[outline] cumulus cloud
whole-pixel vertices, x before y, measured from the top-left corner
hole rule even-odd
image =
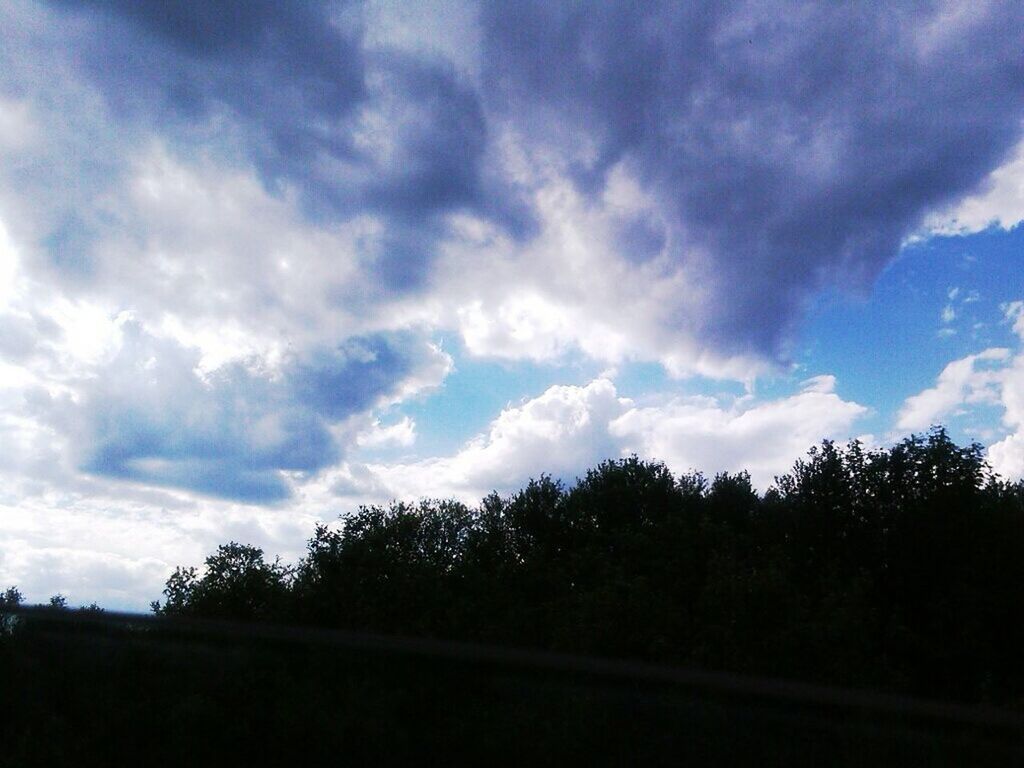
[[[619,455],[621,451],[609,430],[610,423],[628,409],[630,401],[619,397],[611,381],[598,379],[585,386],[554,386],[539,396],[518,406],[507,408],[492,422],[487,432],[472,439],[457,454],[406,464],[370,465],[361,482],[350,486],[353,490],[377,492],[379,496],[415,497],[452,495],[475,501],[492,489],[507,491],[514,489],[531,477],[546,473],[569,479],[602,459]]]
[[[1023,342],[1016,350],[1005,348],[991,348],[949,363],[940,374],[934,386],[906,399],[900,412],[897,424],[902,429],[923,429],[950,414],[965,412],[980,405],[994,406],[1002,409],[1003,437],[988,445],[988,459],[993,469],[1005,478],[1012,480],[1024,478],[1024,301],[1013,301],[1002,305],[1004,321]]]
[[[1022,346],[1014,358],[1011,365],[1005,372],[1001,394],[1001,403],[1005,410],[1002,423],[1011,431],[1004,439],[989,446],[989,457],[994,469],[1005,477],[1013,479],[1024,479],[1024,301],[1015,301],[1004,306],[1006,320],[1012,323],[1014,332],[1021,338]]]
[[[852,426],[868,409],[835,394],[833,376],[810,378],[796,394],[774,400],[761,400],[748,396],[727,403],[707,396],[675,399],[656,405],[642,406],[620,396],[610,379],[597,379],[584,386],[555,386],[523,404],[505,409],[488,428],[453,455],[413,463],[375,464],[344,467],[333,489],[340,496],[364,500],[392,496],[454,495],[473,502],[491,490],[509,492],[545,472],[569,482],[602,460],[634,453],[663,460],[676,472],[695,470],[709,472],[749,470],[756,485],[765,490],[777,475],[789,470],[794,460],[823,438],[846,439],[852,437]]]
[[[994,470],[1002,476],[1010,480],[1019,480],[1024,478],[1024,432],[1018,431],[991,445],[988,449],[988,459]]]
[[[808,448],[826,438],[845,440],[853,437],[852,426],[869,410],[860,404],[844,400],[833,391],[834,379],[828,375],[806,381],[802,391],[788,397],[762,402],[745,400],[726,406],[708,399],[677,400],[660,407],[637,408],[624,415],[612,425],[612,431],[621,439],[624,451],[662,458],[677,471],[690,468],[708,471],[749,471],[755,484],[764,491],[777,476],[789,470],[794,460],[803,455]]]
[[[535,166],[529,178],[543,177],[533,198],[538,212],[538,235],[524,244],[468,220],[458,222],[435,267],[435,284],[450,310],[438,314],[442,322],[456,326],[471,354],[501,358],[556,361],[578,351],[596,360],[616,363],[631,359],[658,360],[675,376],[698,374],[745,379],[766,368],[763,360],[754,355],[724,354],[700,341],[699,320],[714,297],[702,291],[693,273],[663,253],[637,264],[621,255],[619,237],[620,225],[634,215],[657,215],[652,205],[625,170],[613,172],[607,189],[598,200],[591,200],[569,181]],[[490,253],[490,259],[480,260],[480,252]]]
[[[416,437],[415,421],[408,417],[404,417],[397,422],[386,426],[381,424],[380,420],[374,420],[370,427],[357,435],[355,440],[357,447],[373,449],[392,446],[403,447],[410,447],[415,443]]]
[[[897,418],[897,428],[907,430],[921,430],[937,423],[956,408],[967,403],[997,402],[1002,376],[1000,367],[992,368],[991,363],[1003,363],[1010,358],[1010,350],[1005,348],[993,348],[949,363],[940,374],[935,386],[910,397],[904,403]]]

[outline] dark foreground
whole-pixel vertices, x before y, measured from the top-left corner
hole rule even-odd
[[[0,642],[0,679],[3,687],[0,765],[193,764],[262,765],[420,763],[430,760],[563,765],[584,760],[603,764],[780,765],[1013,765],[1023,763],[1021,718],[1001,710],[959,706],[794,684],[568,656],[318,630],[22,609]]]
[[[991,474],[980,446],[959,447],[938,429],[882,450],[822,444],[762,496],[744,475],[673,475],[662,465],[632,458],[604,463],[569,488],[545,476],[511,497],[487,496],[476,509],[452,500],[363,508],[336,526],[318,526],[300,563],[268,562],[261,549],[232,542],[218,547],[201,568],[177,568],[152,616],[123,617],[92,608],[73,611],[58,594],[47,609],[26,609],[16,587],[0,593],[1,765],[164,764],[217,760],[225,764],[421,763],[429,759],[528,764],[569,762],[720,765],[1022,765],[1020,714],[1024,707],[1024,482],[1008,483]],[[717,675],[679,670],[721,670]]]

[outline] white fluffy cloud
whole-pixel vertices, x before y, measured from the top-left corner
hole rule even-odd
[[[1012,480],[1024,478],[1024,301],[1015,301],[1003,305],[1004,320],[1020,338],[1021,344],[1016,351],[1005,348],[991,348],[949,363],[940,374],[934,386],[908,398],[900,411],[897,424],[900,429],[924,429],[948,416],[967,412],[973,407],[984,405],[1001,408],[1005,436],[988,445],[988,457],[993,469],[1005,478]]]
[[[380,448],[392,446],[409,447],[415,443],[416,437],[415,422],[408,417],[404,417],[397,422],[386,426],[381,424],[380,420],[374,420],[366,429],[361,431],[356,435],[355,444],[362,448]]]
[[[1024,432],[1018,431],[991,445],[988,449],[988,457],[993,469],[1006,479],[1017,480],[1024,478]]]
[[[391,496],[455,495],[473,502],[489,491],[509,492],[544,472],[570,481],[601,460],[635,453],[663,460],[677,473],[694,469],[710,473],[749,470],[756,485],[764,489],[797,458],[823,438],[846,439],[854,436],[853,425],[868,409],[835,394],[833,377],[823,375],[806,381],[800,391],[788,397],[763,401],[748,395],[729,402],[707,397],[674,398],[659,405],[641,406],[619,395],[612,381],[600,378],[584,386],[554,386],[535,398],[503,411],[484,433],[471,440],[454,455],[410,463],[345,466],[333,486],[339,496],[362,500]]]
[[[698,374],[748,380],[770,366],[763,356],[723,353],[702,342],[705,318],[714,311],[705,287],[707,276],[698,264],[679,264],[663,247],[649,242],[641,255],[622,233],[631,228],[658,227],[659,211],[623,164],[610,170],[607,188],[599,198],[587,198],[552,164],[522,162],[519,177],[535,189],[533,198],[538,218],[538,235],[526,244],[520,243],[477,220],[457,218],[436,266],[433,283],[439,302],[452,309],[436,316],[458,330],[471,354],[501,358],[552,361],[578,351],[593,359],[615,364],[627,360],[657,360],[674,376]]]
[[[949,363],[940,374],[935,386],[908,398],[898,414],[897,427],[904,430],[921,430],[935,424],[958,407],[965,404],[997,402],[1004,377],[1002,366],[1010,357],[1010,350],[1005,348],[992,348]]]
[[[1012,432],[1008,436],[989,447],[989,457],[993,467],[1005,477],[1013,479],[1024,479],[1024,302],[1017,301],[1009,304],[1004,308],[1007,320],[1013,323],[1013,328],[1022,341],[1022,346],[1005,372],[1001,394],[1001,403],[1005,410],[1002,423]]]
[[[755,484],[764,491],[776,476],[788,470],[794,460],[823,438],[846,439],[855,436],[851,430],[857,419],[867,413],[867,408],[854,402],[844,400],[834,392],[834,379],[830,376],[819,376],[805,382],[802,391],[788,397],[766,401],[744,398],[728,407],[707,398],[671,402],[665,406],[634,409],[620,417],[612,426],[612,431],[621,439],[624,451],[663,458],[675,471],[691,468],[707,471],[749,471]]]
[[[569,478],[602,459],[619,455],[621,451],[609,426],[631,407],[630,401],[619,397],[611,381],[598,379],[585,386],[554,386],[537,397],[518,406],[505,409],[491,424],[487,432],[472,439],[457,454],[406,464],[368,466],[369,489],[400,497],[439,496],[455,495],[474,502],[491,490],[510,491],[541,472]]]

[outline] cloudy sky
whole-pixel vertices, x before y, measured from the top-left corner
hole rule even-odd
[[[677,472],[748,469],[760,489],[823,437],[882,445],[937,423],[986,446],[992,467],[1011,480],[1024,476],[1024,197],[1024,12],[1018,2],[772,3],[333,2],[112,0],[4,0],[0,12],[0,585],[18,584],[31,601],[62,591],[73,602],[143,609],[176,564],[198,563],[216,544],[235,539],[298,558],[314,523],[389,497],[454,496],[472,501],[492,489],[507,493],[543,471],[568,480],[599,460],[634,453],[664,460]]]

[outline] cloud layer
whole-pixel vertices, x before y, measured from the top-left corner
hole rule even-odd
[[[1,128],[20,157],[41,160],[12,166],[0,210],[47,273],[71,290],[110,290],[110,260],[151,246],[152,224],[120,194],[156,143],[186,169],[188,155],[242,178],[252,171],[270,196],[298,208],[294,228],[329,229],[339,241],[334,254],[311,253],[308,269],[339,258],[347,275],[333,286],[335,304],[359,302],[374,312],[404,300],[433,323],[462,333],[473,351],[515,358],[560,354],[576,348],[606,359],[659,359],[675,372],[747,376],[784,357],[805,302],[823,285],[867,286],[929,214],[975,191],[1011,154],[1022,135],[1021,11],[1015,3],[922,3],[830,6],[793,2],[769,10],[755,3],[632,4],[462,3],[422,19],[447,18],[466,33],[465,46],[454,46],[436,22],[411,33],[401,11],[386,3],[219,3],[211,7],[79,0],[48,6],[19,0],[4,11],[11,36],[2,91],[11,116]],[[194,276],[198,266],[169,246],[180,281]],[[508,330],[509,316],[538,330],[527,344]],[[218,281],[248,283],[253,276],[238,265]],[[623,325],[609,307],[629,307],[636,319]],[[553,276],[584,276],[579,291]],[[204,262],[236,263],[214,250]],[[605,342],[582,329],[601,327]],[[48,169],[42,157],[63,158]]]
[[[416,453],[418,423],[388,410],[440,385],[454,364],[441,345],[454,337],[458,354],[516,363],[583,364],[591,372],[630,361],[657,362],[673,377],[701,375],[752,384],[761,373],[786,371],[804,306],[824,287],[866,289],[909,236],[1017,223],[1024,106],[1024,15],[1016,2],[873,4],[644,3],[456,2],[241,2],[195,3],[10,0],[0,5],[0,434],[10,449],[0,461],[6,519],[0,576],[48,567],[74,549],[74,539],[41,533],[27,514],[64,523],[120,508],[167,551],[186,555],[232,531],[275,542],[273,513],[290,498],[294,515],[334,514],[338,497],[378,500],[389,493],[475,495],[547,470],[570,477],[592,462],[632,450],[666,459],[675,469],[752,470],[760,486],[822,436],[846,437],[865,408],[836,394],[827,376],[776,399],[624,398],[610,378],[549,389],[498,414],[490,427],[450,456]],[[900,419],[907,428],[973,404],[1003,407],[1005,432],[989,454],[1006,471],[1024,471],[1017,352],[992,349],[952,364],[933,388],[908,401]],[[104,561],[102,535],[84,545],[76,569],[150,579],[163,561],[158,550],[132,553],[126,523],[108,518],[99,527],[119,543]],[[178,515],[194,514],[190,528],[173,528]]]

